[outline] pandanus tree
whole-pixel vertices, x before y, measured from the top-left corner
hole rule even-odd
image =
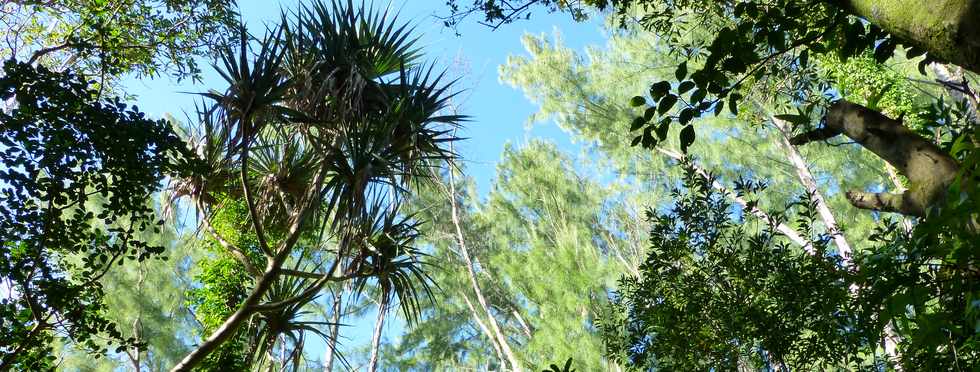
[[[253,346],[268,351],[279,334],[291,339],[293,350],[303,342],[298,332],[315,328],[312,324],[289,326],[282,322],[301,319],[302,306],[317,297],[328,283],[350,281],[358,291],[377,282],[383,292],[396,294],[401,304],[417,309],[417,302],[429,289],[429,280],[422,268],[418,251],[411,247],[419,221],[397,211],[407,192],[433,172],[429,168],[455,157],[447,145],[456,139],[452,130],[465,118],[441,113],[452,94],[440,73],[421,62],[411,29],[386,12],[378,12],[352,4],[315,2],[283,16],[281,24],[257,40],[241,26],[237,46],[224,49],[217,69],[229,86],[224,90],[201,93],[205,100],[198,113],[197,134],[190,141],[204,164],[197,175],[173,181],[173,200],[188,199],[200,212],[201,228],[248,272],[247,294],[235,310],[172,370],[181,372],[194,368],[247,324],[269,327],[255,332]],[[244,207],[248,239],[227,239],[211,223],[227,208]]]

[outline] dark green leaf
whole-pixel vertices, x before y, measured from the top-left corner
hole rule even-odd
[[[678,120],[680,124],[687,124],[692,120],[694,116],[695,110],[691,108],[685,108],[680,112]]]
[[[690,102],[692,105],[695,104],[700,103],[706,97],[707,93],[704,89],[697,89],[691,94],[690,98]]]
[[[656,107],[648,107],[644,112],[644,116],[643,116],[647,121],[651,120],[655,115],[656,117]]]
[[[668,94],[668,95],[662,98],[659,103],[658,108],[658,112],[662,115],[671,109],[678,100],[677,96],[672,94]]]
[[[631,147],[635,147],[636,146],[642,141],[643,137],[644,136],[640,135],[633,138],[630,145]]]
[[[685,93],[691,89],[695,87],[695,83],[692,81],[684,81],[679,84],[678,89],[678,94],[682,94]]]
[[[660,122],[656,129],[656,135],[660,141],[666,140],[669,130],[671,122],[670,118],[666,118]]]
[[[681,129],[680,135],[681,149],[682,153],[687,153],[687,150],[690,145],[694,143],[695,139],[695,133],[694,129],[692,125],[688,125]]]
[[[652,99],[656,101],[668,93],[671,87],[670,83],[666,81],[662,81],[651,85],[650,90],[650,94]]]
[[[633,107],[637,107],[642,106],[646,104],[646,100],[644,97],[640,96],[633,96],[630,101],[630,105]]]
[[[647,120],[643,117],[637,117],[633,119],[633,120],[630,127],[630,132],[635,131],[641,128],[646,124]]]
[[[675,71],[675,76],[678,81],[682,81],[686,78],[687,74],[687,67],[686,60],[679,65],[678,66]]]

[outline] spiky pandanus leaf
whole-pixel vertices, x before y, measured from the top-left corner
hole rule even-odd
[[[268,30],[262,39],[254,39],[241,27],[237,45],[225,49],[217,69],[228,85],[227,89],[200,94],[214,101],[199,117],[204,134],[198,147],[213,176],[188,182],[200,207],[211,211],[222,208],[216,197],[244,199],[259,248],[266,255],[271,269],[256,275],[256,288],[242,309],[262,312],[247,316],[256,325],[256,347],[270,348],[277,334],[303,344],[303,332],[316,328],[318,324],[297,320],[334,274],[298,278],[281,274],[279,266],[310,250],[333,266],[353,270],[362,292],[368,276],[397,301],[410,321],[418,317],[420,299],[431,296],[432,279],[427,274],[422,251],[414,246],[418,233],[416,218],[399,214],[398,207],[412,187],[412,181],[430,177],[434,164],[456,157],[449,147],[464,116],[442,114],[453,96],[443,74],[417,62],[419,54],[411,26],[398,22],[395,15],[354,5],[352,1],[315,2],[283,17],[282,26]],[[216,346],[206,343],[205,351],[192,353],[180,366],[189,368]],[[229,336],[222,334],[210,337],[217,343]],[[240,316],[228,322],[244,322]]]

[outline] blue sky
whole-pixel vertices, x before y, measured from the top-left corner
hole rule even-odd
[[[532,20],[504,26],[495,31],[477,24],[475,17],[459,27],[460,37],[433,15],[446,13],[445,0],[393,0],[390,6],[401,11],[400,20],[415,25],[426,58],[446,68],[460,59],[467,66],[458,86],[466,89],[459,103],[463,113],[472,117],[459,135],[468,139],[459,144],[457,149],[466,165],[468,175],[476,180],[479,193],[485,196],[493,179],[496,164],[506,142],[521,144],[532,138],[542,138],[557,143],[561,149],[575,153],[577,148],[554,123],[526,127],[527,117],[537,109],[521,92],[499,82],[498,68],[509,55],[525,54],[520,38],[525,33],[552,33],[560,29],[566,47],[582,50],[586,45],[604,44],[606,35],[599,20],[576,23],[566,14],[549,14],[541,9],[532,15]],[[197,92],[224,88],[223,81],[210,67],[211,61],[200,61],[204,74],[203,82],[195,84],[189,81],[178,84],[166,77],[150,80],[127,79],[124,83],[126,92],[135,96],[140,108],[152,116],[159,117],[167,113],[183,119],[183,112],[193,112],[195,96],[184,92]],[[255,34],[269,23],[278,21],[281,8],[296,9],[296,0],[271,1],[243,0],[239,3],[243,19]],[[347,338],[342,349],[351,350],[369,342],[375,314],[367,314],[364,318],[344,320],[350,326],[340,332]],[[403,329],[405,323],[390,317],[383,336],[387,339],[396,339]],[[324,350],[321,344],[311,344],[306,350]]]

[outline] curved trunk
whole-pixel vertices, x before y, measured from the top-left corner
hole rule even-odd
[[[194,350],[186,356],[176,365],[170,371],[175,372],[189,371],[227,340],[238,330],[239,326],[255,313],[254,305],[258,304],[262,297],[274,281],[278,275],[278,265],[271,265],[260,278],[255,287],[243,303],[233,315],[226,319],[224,323]]]
[[[513,371],[521,372],[523,369],[519,360],[511,348],[506,336],[502,331],[496,319],[492,314],[477,280],[473,261],[465,242],[464,236],[462,231],[456,199],[455,178],[454,166],[450,165],[449,170],[449,185],[446,190],[448,195],[451,208],[451,217],[455,231],[457,243],[460,249],[460,254],[463,258],[470,283],[478,302],[483,310],[486,314],[489,325],[493,332],[497,342],[501,350],[506,357]]]
[[[846,196],[850,203],[856,207],[921,217],[926,216],[927,209],[944,199],[947,189],[955,179],[960,166],[955,160],[931,142],[908,129],[900,121],[889,118],[878,112],[857,104],[845,101],[837,101],[830,107],[826,116],[825,127],[795,137],[790,141],[795,145],[831,138],[842,133],[894,167],[910,181],[909,189],[899,193],[873,193],[862,191],[847,191]]]

